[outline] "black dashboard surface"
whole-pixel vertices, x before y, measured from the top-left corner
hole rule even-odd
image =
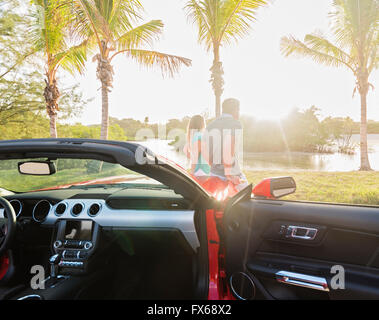
[[[164,186],[160,187],[159,185],[145,186],[137,186],[133,185],[129,186],[117,186],[112,185],[108,186],[97,187],[93,186],[86,186],[64,189],[45,190],[14,194],[4,197],[9,200],[15,199],[22,200],[37,200],[44,199],[55,203],[67,199],[102,199],[110,201],[124,199],[139,199],[146,200],[151,199],[180,201],[185,199],[181,195],[177,194],[172,190]]]
[[[142,231],[149,236],[142,237],[148,239],[153,232],[163,232],[165,237],[173,232],[178,233],[181,239],[194,250],[199,246],[194,220],[194,211],[190,202],[164,185],[129,185],[124,184],[120,185],[83,186],[65,189],[39,191],[14,194],[6,197],[14,206],[13,200],[22,204],[18,219],[21,223],[28,222],[34,225],[40,225],[45,227],[54,226],[57,220],[86,220],[91,219],[103,228],[128,231],[128,235],[138,230],[137,235],[141,237]],[[98,208],[95,214],[91,215],[91,209],[94,204]],[[81,206],[78,214],[74,213],[74,207]],[[63,208],[62,212],[57,211],[59,205]]]

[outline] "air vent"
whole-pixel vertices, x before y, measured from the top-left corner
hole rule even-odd
[[[83,204],[79,203],[78,203],[74,205],[71,211],[72,215],[77,216],[83,211],[83,206],[84,208]]]
[[[19,200],[15,199],[11,200],[10,202],[15,212],[17,217],[21,214],[22,210],[23,207],[21,202]]]
[[[41,200],[35,205],[32,212],[32,216],[35,221],[41,223],[39,222],[43,222],[49,213],[52,207],[52,206],[49,201],[45,200]]]
[[[88,214],[91,216],[96,216],[99,212],[101,208],[101,205],[97,203],[95,203],[91,205],[88,211]]]
[[[58,204],[58,205],[55,210],[55,214],[59,216],[62,215],[64,215],[62,214],[66,211],[67,205],[65,203],[62,203]]]

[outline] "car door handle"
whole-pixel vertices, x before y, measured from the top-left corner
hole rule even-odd
[[[298,286],[306,288],[328,292],[329,290],[327,282],[325,278],[303,274],[286,271],[278,271],[275,275],[278,282],[290,285]]]
[[[288,225],[286,237],[289,238],[295,239],[310,240],[314,240],[318,232],[318,229],[309,227],[296,226],[290,225],[289,227]]]

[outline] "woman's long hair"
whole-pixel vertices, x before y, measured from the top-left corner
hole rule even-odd
[[[191,146],[191,143],[193,135],[195,132],[199,132],[203,130],[205,127],[205,120],[203,116],[199,115],[194,115],[190,120],[188,124],[187,131],[187,140],[188,146]]]

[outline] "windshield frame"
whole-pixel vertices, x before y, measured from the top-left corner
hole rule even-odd
[[[182,168],[175,164],[171,163],[162,157],[158,157],[154,152],[140,144],[127,142],[107,140],[82,139],[68,138],[47,138],[41,139],[5,140],[0,141],[0,160],[5,159],[9,159],[24,158],[39,158],[43,157],[52,159],[57,158],[94,159],[112,163],[116,163],[126,168],[154,179],[160,182],[186,198],[191,199],[198,202],[209,201],[212,197],[191,175]],[[151,158],[155,159],[154,163],[147,162],[144,164],[138,164],[136,160],[138,152],[142,152],[148,154]]]

